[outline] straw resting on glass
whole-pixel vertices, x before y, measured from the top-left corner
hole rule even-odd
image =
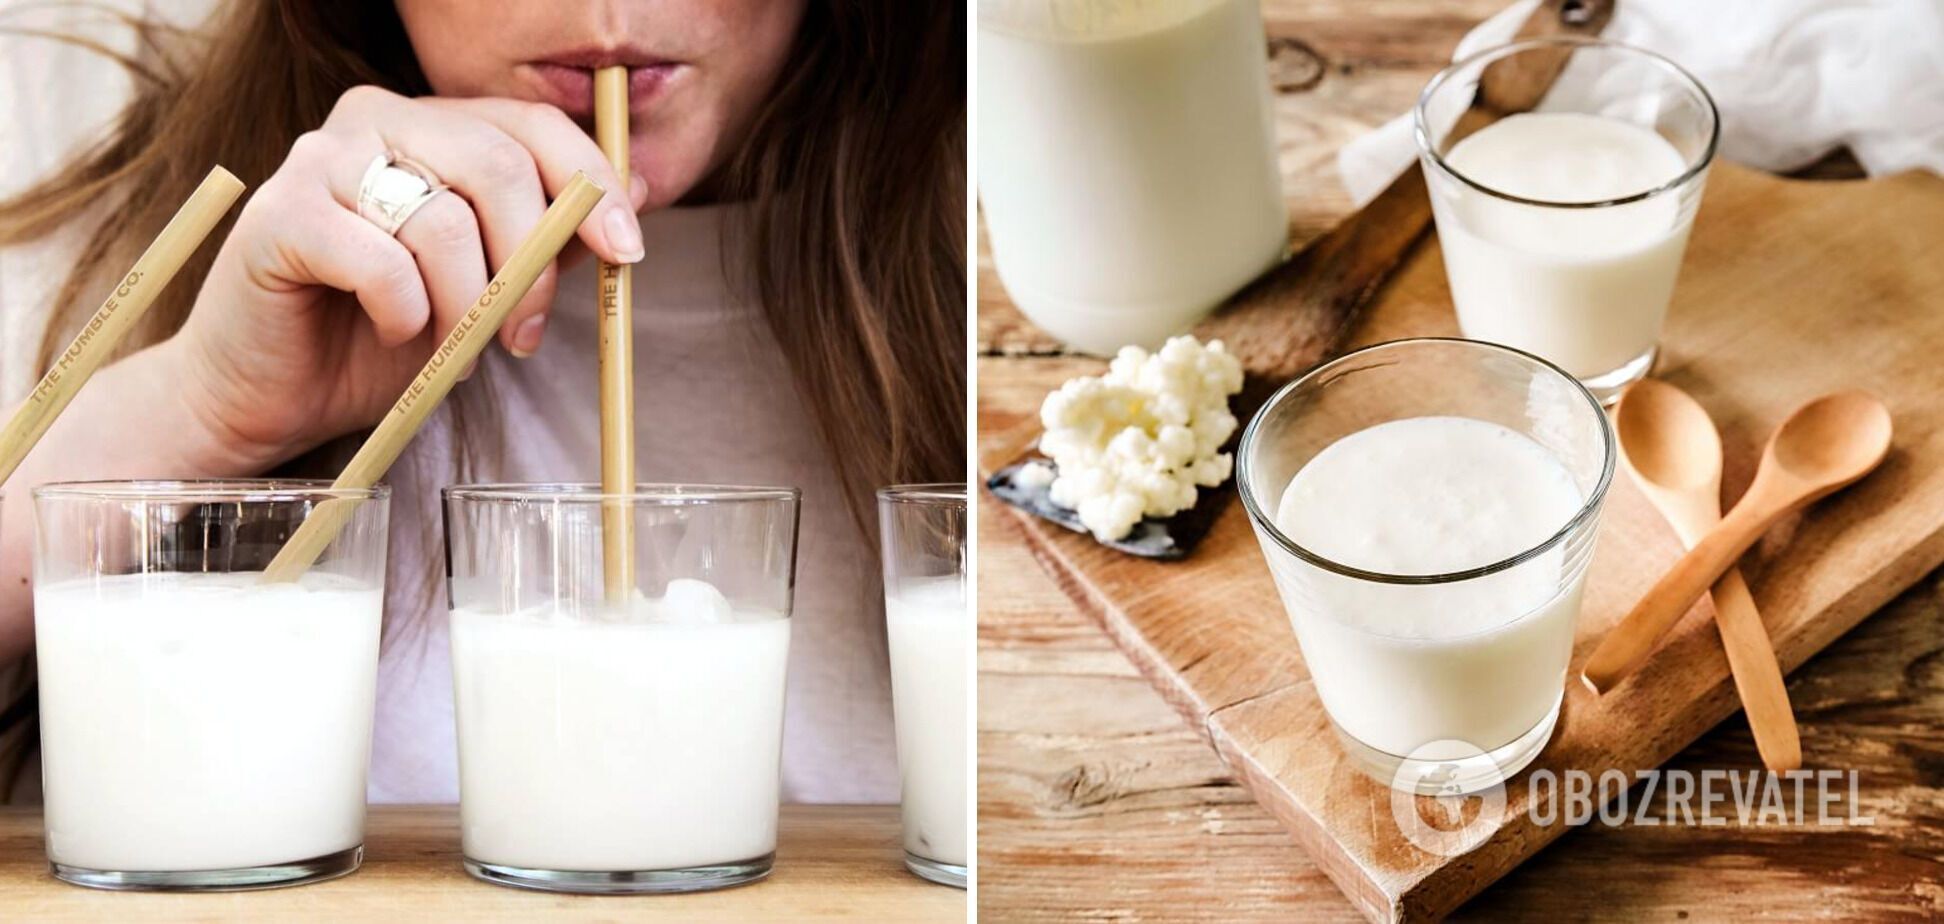
[[[133,266],[121,279],[95,314],[60,355],[0,434],[0,483],[4,483],[92,374],[98,369],[244,191],[244,184],[221,166],[214,167]]]
[[[373,486],[396,460],[403,449],[480,353],[546,267],[550,265],[603,195],[603,188],[578,171],[533,229],[443,341],[333,484],[333,488],[362,490]],[[342,527],[360,500],[346,496],[321,503],[292,535],[262,575],[265,583],[296,580],[315,562]]]

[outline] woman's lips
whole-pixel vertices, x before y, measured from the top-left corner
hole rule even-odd
[[[572,117],[589,117],[593,111],[593,67],[547,61],[527,63],[524,67],[535,78],[529,82],[534,84],[541,100],[556,106]],[[683,65],[673,62],[658,62],[628,67],[630,107],[632,111],[641,111],[668,83]]]

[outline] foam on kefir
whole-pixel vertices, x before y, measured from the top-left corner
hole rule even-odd
[[[1401,756],[1431,741],[1457,738],[1489,751],[1513,740],[1543,721],[1560,697],[1583,575],[1570,569],[1562,543],[1515,567],[1470,580],[1426,585],[1406,585],[1354,579],[1293,559],[1278,565],[1277,577],[1311,673],[1331,717],[1351,736],[1384,752]],[[1390,575],[1439,575],[1494,564],[1534,548],[1564,528],[1585,500],[1566,466],[1530,437],[1494,423],[1459,417],[1422,417],[1387,422],[1351,434],[1324,448],[1296,473],[1282,494],[1275,519],[1278,529],[1302,547],[1340,565]]]
[[[1460,324],[1466,336],[1510,345],[1543,356],[1576,376],[1591,377],[1613,371],[1650,350],[1658,338],[1692,221],[1678,194],[1669,191],[1634,203],[1596,208],[1550,208],[1512,202],[1455,182],[1434,186],[1439,233]],[[1547,203],[1594,203],[1625,198],[1661,187],[1684,173],[1687,161],[1675,147],[1651,129],[1626,121],[1581,113],[1524,113],[1506,117],[1459,141],[1443,158],[1450,168],[1471,181],[1501,193]]]
[[[237,869],[312,859],[356,847],[362,839],[382,596],[378,589],[314,570],[295,583],[263,585],[256,573],[207,574],[153,573],[70,581],[35,588],[35,623],[48,854],[54,862],[84,869],[131,872]]]
[[[913,855],[962,867],[966,862],[967,776],[969,623],[963,579],[951,577],[905,581],[888,590],[886,604],[897,742],[902,782],[904,848]]]
[[[712,587],[700,581],[676,580],[663,597],[582,615],[549,605],[505,614],[460,607],[450,614],[460,758],[462,829],[465,855],[474,861],[530,869],[573,871],[642,871],[677,869],[755,859],[775,850],[789,620],[776,611],[734,607]]]

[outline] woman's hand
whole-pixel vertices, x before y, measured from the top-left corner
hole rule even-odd
[[[645,186],[623,187],[595,142],[562,112],[546,105],[496,99],[409,99],[371,86],[347,91],[322,127],[299,138],[279,170],[252,195],[214,262],[184,329],[156,348],[203,432],[184,436],[198,442],[212,474],[259,471],[342,434],[375,424],[578,169],[609,191],[577,233],[588,250],[612,263],[639,261],[643,247],[634,207],[646,198]],[[390,150],[416,161],[451,187],[416,210],[393,237],[355,211],[359,183],[373,158]],[[557,268],[548,269],[509,317],[498,339],[517,356],[537,349],[554,295]]]

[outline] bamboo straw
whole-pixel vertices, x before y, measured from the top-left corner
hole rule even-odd
[[[212,169],[55,362],[0,433],[0,484],[5,482],[93,373],[97,370],[245,190],[244,184],[220,165]]]
[[[633,409],[631,266],[602,263],[599,270],[598,364],[602,491],[609,496],[633,493],[635,476]],[[599,69],[594,76],[596,139],[625,187],[630,182],[628,68],[617,66]],[[630,506],[611,500],[603,505],[603,558],[606,596],[611,604],[629,600],[634,590],[634,525]]]
[[[363,490],[372,487],[396,460],[410,440],[486,346],[512,310],[559,253],[605,192],[584,174],[578,172],[460,320],[333,483],[333,490]],[[264,583],[296,580],[317,560],[359,504],[362,498],[340,496],[317,506],[282,548],[261,576]]]

